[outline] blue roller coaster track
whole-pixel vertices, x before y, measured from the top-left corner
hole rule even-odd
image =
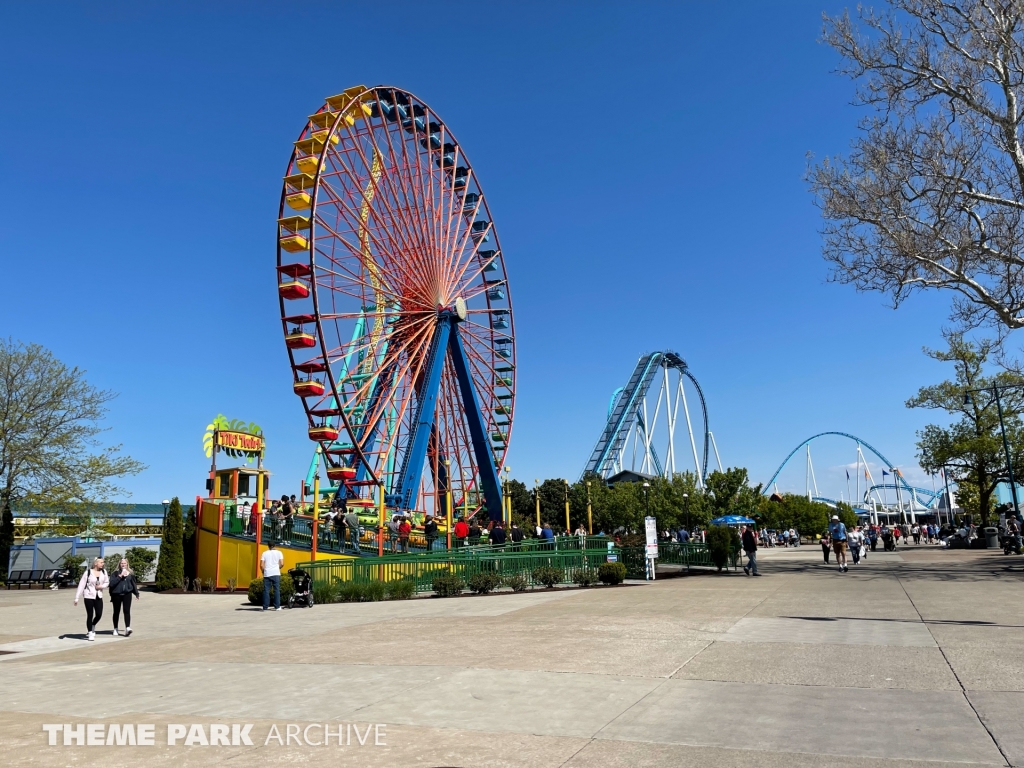
[[[700,401],[704,433],[703,460],[700,470],[701,480],[705,480],[708,470],[708,459],[710,447],[706,401],[699,384],[690,371],[685,361],[673,351],[646,353],[638,361],[627,383],[612,394],[606,423],[582,475],[596,474],[606,479],[615,472],[632,430],[636,428],[641,435],[646,435],[649,428],[643,413],[645,399],[659,371],[675,370],[692,383]],[[651,461],[658,474],[663,474],[671,468],[664,466],[651,446]],[[670,431],[674,426],[674,414],[670,419]]]
[[[871,451],[883,464],[887,472],[892,472],[894,465],[878,450],[862,439],[849,433],[834,431],[829,431],[816,434],[804,440],[791,451],[777,469],[767,483],[763,486],[762,493],[766,495],[770,494],[776,480],[788,463],[798,451],[816,439],[828,436],[837,436],[849,439]],[[899,474],[895,474],[899,483],[876,483],[867,488],[864,498],[867,499],[871,493],[880,490],[897,490],[908,493],[918,504],[925,508],[931,509],[941,497],[943,492],[912,486]],[[834,504],[837,500],[814,496],[814,500]]]

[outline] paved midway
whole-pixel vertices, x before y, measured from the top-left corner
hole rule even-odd
[[[761,552],[762,578],[707,573],[612,589],[534,591],[526,594],[325,606],[263,614],[246,606],[243,595],[145,595],[133,608],[135,636],[126,640],[109,637],[109,604],[96,644],[61,635],[83,633],[84,609],[72,607],[72,591],[0,591],[0,739],[4,766],[289,764],[359,766],[496,766],[543,768],[818,766],[885,768],[1024,765],[1024,558],[922,547],[875,554],[845,575],[824,566],[817,546]],[[156,746],[78,746],[47,744],[46,723],[155,724]],[[322,724],[386,725],[380,736],[338,747],[264,741],[271,728],[313,724],[310,741],[321,739]],[[252,746],[167,746],[169,724],[251,724]]]

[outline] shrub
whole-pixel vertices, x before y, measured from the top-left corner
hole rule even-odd
[[[501,578],[498,574],[491,572],[481,571],[473,574],[469,579],[468,584],[469,588],[478,594],[488,594],[501,585]]]
[[[737,532],[733,529],[726,526],[714,525],[708,527],[706,534],[706,542],[711,560],[720,572],[727,564],[731,553],[738,551],[740,546]]]
[[[375,602],[385,600],[387,593],[385,583],[378,581],[372,581],[367,584],[363,585],[363,600]]]
[[[363,585],[351,582],[345,582],[337,585],[336,598],[337,602],[358,602],[362,600],[363,592]]]
[[[410,599],[416,591],[416,583],[409,579],[400,579],[402,580],[390,581],[385,584],[387,599],[392,600],[401,600]]]
[[[540,566],[532,570],[532,577],[534,581],[545,585],[547,587],[552,589],[554,585],[564,581],[564,571],[560,568],[549,566]]]
[[[529,586],[529,581],[525,575],[518,573],[506,577],[504,580],[504,585],[510,588],[514,592],[524,592]]]
[[[263,587],[263,578],[256,578],[250,582],[248,590],[248,599],[251,605],[262,605]],[[284,604],[291,596],[294,592],[294,586],[291,577],[286,574],[282,574],[280,578],[281,596],[281,603]],[[271,589],[271,604],[273,601],[273,595]]]
[[[226,579],[226,588],[229,593],[234,593],[236,588],[237,581],[234,577]]]
[[[104,555],[105,569],[109,575],[114,572],[123,556],[119,553],[116,552]]]
[[[154,567],[156,561],[157,553],[150,549],[143,547],[130,547],[124,556],[128,560],[129,566],[134,573],[137,581],[142,582],[147,581]]]
[[[599,580],[596,572],[589,568],[581,568],[575,572],[573,580],[576,584],[582,587],[588,587],[594,584]]]
[[[318,604],[326,604],[335,602],[338,595],[338,590],[336,582],[334,583],[314,582],[312,588],[312,593],[314,598],[314,602]]]
[[[174,496],[164,517],[162,537],[155,581],[155,585],[158,590],[172,589],[178,586],[184,573],[183,527],[183,516],[180,502],[178,498]]]
[[[69,579],[77,583],[80,579],[85,568],[84,564],[85,560],[85,556],[81,555],[73,555],[69,553],[63,557],[62,564],[69,569]]]
[[[462,578],[445,570],[434,578],[432,584],[432,589],[439,596],[444,597],[459,596],[466,585]]]
[[[606,585],[614,585],[622,583],[625,579],[627,574],[627,570],[625,564],[618,562],[607,562],[600,565],[598,569],[597,575],[600,581]]]

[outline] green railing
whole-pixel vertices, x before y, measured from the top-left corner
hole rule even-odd
[[[665,565],[684,565],[688,567],[716,567],[705,544],[701,543],[690,543],[669,542],[659,543],[658,564]],[[645,549],[641,547],[628,547],[621,550],[622,562],[627,566],[627,574],[632,578],[644,578],[646,569],[645,556]],[[729,558],[727,567],[737,568],[739,553],[735,551]]]
[[[521,575],[533,585],[532,571],[539,566],[552,566],[563,571],[562,583],[572,583],[580,569],[595,570],[607,560],[608,549],[567,549],[559,551],[554,549],[516,550],[511,548],[467,547],[449,552],[427,553],[416,555],[394,555],[381,559],[358,558],[299,563],[298,567],[307,571],[315,583],[368,583],[374,581],[412,580],[418,592],[430,592],[434,577],[446,571],[467,581],[477,572],[490,572],[505,578],[514,575]]]

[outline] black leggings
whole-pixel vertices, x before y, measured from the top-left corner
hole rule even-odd
[[[101,619],[103,611],[103,602],[102,598],[84,598],[84,601],[87,614],[87,632],[92,632]]]
[[[113,625],[116,630],[118,628],[120,612],[123,608],[126,629],[131,626],[130,612],[133,593],[128,593],[124,594],[112,594],[111,598],[113,609]]]

